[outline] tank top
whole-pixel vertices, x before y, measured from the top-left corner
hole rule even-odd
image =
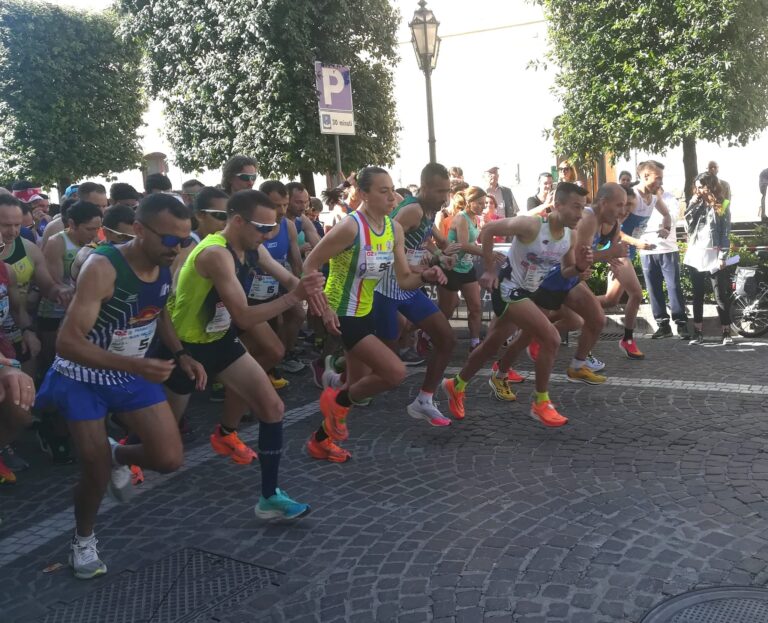
[[[619,228],[618,220],[613,226],[611,230],[606,234],[601,233],[601,226],[598,221],[597,230],[593,238],[592,247],[593,250],[607,250],[610,246]],[[594,210],[590,207],[585,207],[585,211],[588,211],[595,215]]]
[[[647,229],[648,222],[655,208],[657,201],[657,196],[653,194],[649,203],[645,203],[640,193],[636,191],[636,207],[625,219],[621,226],[622,232],[634,238],[640,239]],[[636,252],[636,247],[630,244],[630,259],[634,259]]]
[[[432,235],[432,230],[435,219],[423,216],[417,227],[409,232],[405,233],[404,240],[404,246],[409,265],[420,265],[429,252],[421,247]],[[377,285],[375,290],[391,299],[402,301],[412,299],[415,295],[417,290],[404,290],[400,288],[397,282],[394,265],[391,265]],[[395,208],[389,217],[393,220],[400,210],[406,206],[419,202],[418,197],[408,197]]]
[[[10,276],[8,265],[0,261],[0,323],[5,324],[6,319],[11,317],[10,310],[9,292]],[[0,353],[7,358],[13,359],[17,356],[11,340],[4,331],[0,331]]]
[[[153,282],[142,281],[133,271],[118,247],[107,245],[102,245],[92,251],[92,255],[104,256],[109,260],[116,272],[113,295],[109,300],[102,303],[95,324],[86,337],[92,343],[107,351],[120,355],[137,358],[145,357],[154,339],[157,326],[157,319],[166,303],[170,292],[172,277],[169,267],[160,266],[158,278]],[[133,378],[131,374],[121,371],[88,367],[65,359],[57,355],[52,366],[59,373],[74,380],[97,385],[113,385],[125,383]]]
[[[531,243],[524,243],[518,237],[514,237],[508,252],[506,261],[499,274],[500,280],[500,289],[503,298],[508,298],[511,291],[521,288],[533,293],[539,286],[555,265],[559,264],[563,256],[570,248],[572,231],[568,228],[564,228],[564,235],[559,239],[553,240],[548,219],[544,217],[538,217],[541,223],[536,237]]]
[[[61,277],[61,283],[68,286],[72,286],[73,282],[71,275],[71,268],[79,250],[81,247],[73,242],[65,230],[51,237],[48,244],[55,238],[60,238],[64,240],[65,247],[63,257],[63,274]],[[38,315],[47,318],[63,318],[66,312],[66,308],[51,300],[46,298],[42,298],[38,310]]]
[[[297,232],[297,242],[300,249],[304,245],[306,241],[306,236],[303,230],[303,225],[301,217],[297,217],[294,222]]]
[[[290,245],[290,241],[287,226],[287,219],[284,217],[281,221],[278,233],[275,237],[264,241],[263,245],[275,260],[286,266],[288,265],[288,256]]]
[[[184,342],[198,344],[212,343],[222,338],[232,326],[231,315],[219,296],[211,280],[200,275],[195,266],[195,261],[201,252],[210,247],[217,246],[227,249],[234,257],[237,276],[241,283],[244,266],[238,259],[224,236],[219,232],[207,236],[193,250],[185,261],[179,273],[176,291],[169,302],[169,308],[171,319],[180,340]]]
[[[371,313],[374,289],[394,260],[394,232],[391,218],[385,217],[384,230],[380,234],[371,228],[362,212],[357,211],[346,217],[354,220],[357,225],[357,235],[353,244],[335,257],[331,257],[329,275],[324,289],[330,306],[339,316],[363,317]]]
[[[22,238],[19,237],[13,242],[13,249],[9,257],[3,262],[13,269],[16,279],[18,292],[21,298],[20,304],[25,307],[27,306],[27,298],[29,289],[29,285],[34,276],[34,264],[31,258],[27,254],[25,246]],[[7,314],[3,320],[2,327],[4,333],[11,341],[16,342],[21,341],[21,334],[19,330],[16,326],[10,314]]]
[[[468,273],[473,267],[473,255],[462,251],[456,255],[457,261],[453,271],[459,273]],[[467,220],[469,231],[468,243],[474,243],[477,239],[479,233],[479,229],[472,221],[465,211],[461,211],[458,215],[454,216],[454,220],[462,216]],[[452,222],[451,228],[448,233],[448,242],[457,242],[457,234]]]
[[[242,272],[241,282],[250,304],[267,301],[279,295],[280,283],[273,277],[265,273],[258,264],[258,251],[245,251],[245,266]],[[289,267],[288,256],[290,244],[287,226],[287,220],[282,218],[277,236],[262,243],[273,258],[287,268]]]

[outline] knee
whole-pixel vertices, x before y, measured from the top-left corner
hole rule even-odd
[[[547,330],[541,335],[536,338],[539,343],[541,348],[542,349],[553,353],[557,351],[560,345],[561,339],[560,335],[554,325],[549,325]]]
[[[448,323],[445,328],[439,332],[436,336],[431,336],[435,345],[436,349],[442,352],[451,352],[455,348],[457,341],[456,335]]]
[[[251,405],[252,411],[257,414],[259,421],[267,423],[277,423],[283,421],[285,408],[283,402],[273,390],[274,395],[263,401],[260,401],[258,405]]]
[[[405,380],[407,374],[405,365],[400,361],[399,360],[385,371],[384,381],[387,383],[388,389],[393,389],[401,385]]]
[[[283,360],[285,356],[285,347],[280,340],[275,340],[273,345],[272,343],[269,350],[268,355],[272,361],[279,362]]]
[[[481,305],[479,300],[477,301],[467,301],[467,306],[468,314],[474,316],[479,316],[481,313]]]
[[[163,454],[157,458],[153,465],[155,471],[162,473],[170,473],[179,469],[183,464],[183,450],[181,446],[170,451],[164,449]]]

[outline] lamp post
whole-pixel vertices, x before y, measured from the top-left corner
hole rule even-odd
[[[437,34],[439,23],[431,10],[426,8],[426,0],[419,0],[419,8],[414,13],[413,19],[409,24],[412,34],[412,42],[416,55],[419,68],[424,72],[426,86],[429,144],[430,162],[436,162],[436,156],[431,81],[431,73],[435,69],[440,45],[440,39]]]

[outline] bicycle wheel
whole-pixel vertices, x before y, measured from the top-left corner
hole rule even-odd
[[[768,332],[768,291],[764,290],[757,299],[753,299],[735,294],[731,297],[730,304],[731,325],[734,330],[744,337],[760,337]]]

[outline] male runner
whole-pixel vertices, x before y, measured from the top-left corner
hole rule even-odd
[[[197,387],[205,387],[205,370],[184,352],[170,322],[165,306],[171,284],[170,266],[180,247],[187,243],[191,228],[189,211],[173,197],[162,193],[144,199],[137,210],[137,221],[134,225],[135,239],[119,247],[104,245],[93,251],[79,274],[77,290],[59,331],[56,358],[37,396],[40,407],[54,406],[63,414],[78,449],[81,477],[74,491],[76,530],[71,547],[70,563],[77,578],[88,579],[106,573],[107,567],[99,558],[94,530],[96,515],[107,485],[118,500],[128,499],[131,491],[131,474],[127,466],[132,464],[162,472],[175,471],[183,461],[183,450],[176,423],[160,385],[175,369]],[[143,443],[121,446],[107,437],[104,420],[107,412],[116,412]],[[147,357],[156,334],[169,350],[177,354],[175,360]]]
[[[236,337],[238,329],[246,331],[308,298],[321,311],[323,276],[315,271],[307,273],[292,291],[271,302],[249,307],[241,280],[246,250],[256,250],[276,226],[274,204],[261,191],[245,190],[233,194],[227,202],[229,217],[224,229],[205,238],[188,257],[179,274],[177,289],[169,306],[173,323],[182,342],[183,349],[201,362],[210,377],[223,383],[234,404],[217,429],[215,444],[223,452],[226,448],[243,463],[251,462],[255,455],[238,437],[236,427],[245,410],[253,412],[260,421],[258,455],[261,467],[262,493],[254,511],[259,518],[297,518],[309,513],[309,506],[295,501],[278,488],[278,473],[283,444],[283,404],[264,371]],[[184,374],[174,371],[166,382],[169,398],[177,418],[182,417],[195,386]]]

